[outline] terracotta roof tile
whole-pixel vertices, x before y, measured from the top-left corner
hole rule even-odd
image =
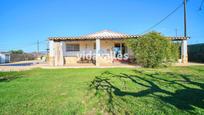
[[[111,30],[104,30],[102,31],[90,34],[80,36],[68,37],[49,37],[49,40],[63,41],[64,40],[87,40],[102,39],[121,39],[134,38],[138,38],[141,36],[137,35],[130,35],[122,33],[110,31]],[[175,40],[180,40],[189,39],[189,37],[185,38],[186,37],[167,37],[168,39]]]

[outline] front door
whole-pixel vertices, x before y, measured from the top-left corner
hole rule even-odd
[[[116,43],[114,47],[114,51],[116,56],[120,54],[125,55],[123,54],[127,53],[127,49],[124,43]]]

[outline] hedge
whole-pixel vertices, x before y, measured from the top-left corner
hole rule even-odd
[[[170,40],[167,39],[159,33],[155,32],[151,32],[144,35],[137,39],[131,39],[127,40],[127,43],[128,45],[132,50],[133,51],[136,63],[142,66],[151,68],[158,67],[164,65],[168,65],[178,60],[179,54],[179,45],[178,45]]]

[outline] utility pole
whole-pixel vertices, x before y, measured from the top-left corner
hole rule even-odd
[[[39,39],[37,42],[37,57],[39,57]]]
[[[184,40],[182,40],[181,53],[182,63],[187,64],[188,62],[188,50],[187,52],[188,48],[187,45],[188,47],[187,40],[187,25],[186,12],[186,8],[187,2],[188,1],[184,0]]]
[[[186,22],[187,24],[186,13],[186,4],[187,4],[186,0],[184,0],[184,37],[187,37],[187,25]]]
[[[178,37],[178,29],[176,27],[175,32],[176,37]]]

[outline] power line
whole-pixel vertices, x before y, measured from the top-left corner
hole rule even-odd
[[[38,43],[34,42],[33,43],[29,43],[25,45],[25,44],[24,45],[23,44],[19,44],[20,45],[12,48],[10,47],[10,51],[11,49],[22,49],[22,50],[28,49],[32,47],[34,48],[34,46],[36,47],[36,44],[40,43],[39,44],[46,44],[46,42],[47,40],[43,40],[38,42]],[[4,49],[7,49],[7,48],[5,48],[6,46],[4,47]],[[1,48],[2,48],[2,45]],[[6,45],[6,44],[5,45]],[[21,46],[20,46],[21,45]],[[39,49],[40,50],[40,49]]]
[[[11,46],[9,47],[16,46],[12,48],[16,48],[14,49],[18,48],[16,49],[24,49],[29,48],[35,46],[36,46],[36,42],[29,42],[31,43],[22,44],[18,44],[17,46],[13,44],[12,46],[11,43],[7,43],[9,44],[5,43],[1,44],[0,43],[1,47],[6,47]],[[41,40],[43,41],[39,41],[39,44],[46,44],[46,40]],[[15,42],[15,44],[16,44],[16,43]]]
[[[178,6],[171,12],[166,16],[163,18],[158,22],[147,29],[143,32],[140,34],[144,34],[148,32],[154,28],[159,25],[167,19],[172,15],[184,5],[184,2],[183,2]],[[186,1],[188,2],[189,0]]]
[[[41,40],[43,41],[38,41],[34,43],[31,45],[23,47],[20,48],[25,49],[26,49],[36,46],[36,43],[38,45],[43,44],[45,44],[46,40]],[[39,46],[37,46],[37,47],[38,47]],[[40,51],[40,48],[39,49]]]
[[[202,5],[203,7],[204,0],[202,0],[200,6],[199,11],[203,10],[202,9]]]

